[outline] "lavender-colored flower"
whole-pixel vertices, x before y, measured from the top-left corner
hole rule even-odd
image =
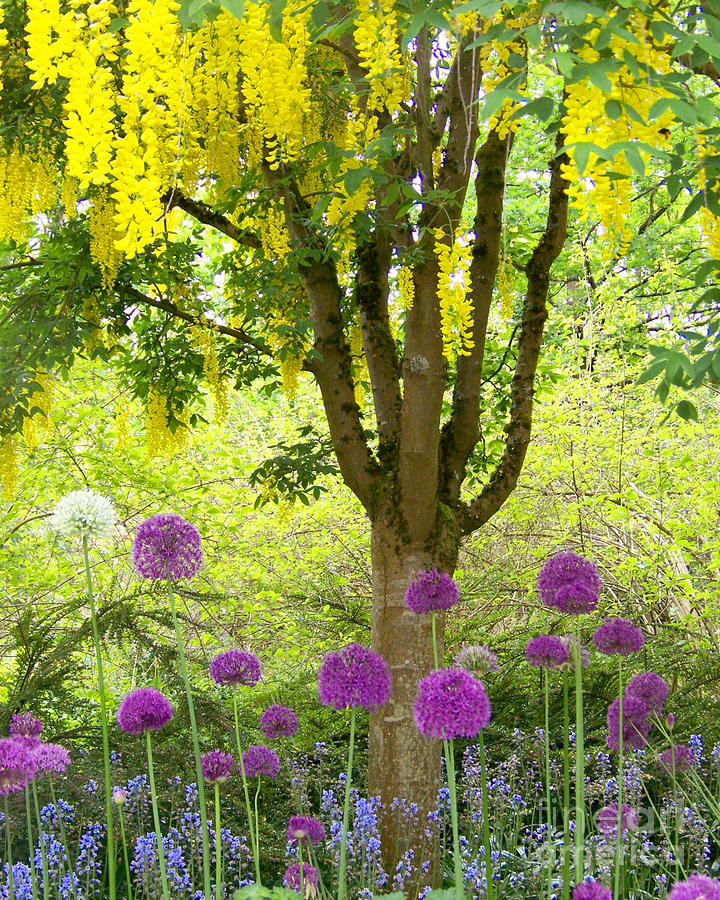
[[[474,738],[489,724],[491,716],[490,703],[483,684],[464,668],[446,668],[433,671],[420,681],[414,708],[414,719],[417,729],[425,736],[448,740],[460,737]]]
[[[623,729],[622,736],[624,748],[631,747],[640,749],[646,746],[651,724],[647,721],[648,709],[645,703],[639,698],[625,695],[623,699]],[[618,698],[609,705],[607,716],[608,735],[607,740],[608,747],[619,751],[619,721],[620,715]]]
[[[259,722],[259,726],[267,740],[272,740],[287,737],[291,737],[296,733],[298,726],[298,720],[296,715],[293,710],[287,707],[279,705],[272,705],[261,714]]]
[[[410,583],[406,591],[405,598],[406,606],[413,612],[421,614],[450,609],[456,604],[459,598],[459,591],[457,585],[450,575],[435,569],[419,572]]]
[[[214,750],[201,756],[201,770],[203,779],[209,783],[219,782],[221,783],[227,781],[232,774],[234,769],[234,760],[230,753]]]
[[[560,638],[553,635],[540,635],[530,640],[526,646],[525,655],[527,661],[530,665],[556,669],[568,661],[569,655],[568,649]]]
[[[318,694],[322,703],[337,710],[360,707],[373,712],[388,701],[392,693],[392,678],[388,665],[381,655],[362,645],[351,643],[340,650],[328,653],[322,664],[318,678]]]
[[[132,558],[135,569],[141,577],[174,582],[184,578],[190,578],[195,575],[202,565],[203,557],[199,532],[193,525],[178,514],[168,513],[160,513],[152,516],[139,526],[132,544]]]
[[[579,884],[573,889],[572,900],[612,900],[612,895],[610,889],[604,887],[600,882],[594,881],[591,882],[587,881]]]
[[[117,713],[117,721],[120,728],[127,733],[139,735],[145,732],[158,730],[172,719],[173,710],[169,701],[157,690],[150,688],[139,688],[126,695],[121,703]]]
[[[319,820],[312,817],[304,816],[292,816],[289,820],[287,832],[287,837],[288,841],[294,844],[301,843],[315,845],[320,843],[325,838],[325,829],[323,825]]]
[[[617,833],[618,803],[612,803],[602,809],[598,814],[597,822],[599,831],[606,837],[614,837]],[[626,804],[623,804],[621,818],[621,833],[624,837],[627,832],[636,830],[638,824],[638,819],[637,812]]]
[[[539,573],[537,585],[540,596],[545,606],[556,608],[566,613],[579,614],[591,612],[596,608],[602,583],[595,565],[590,561],[572,552],[558,553],[547,561]]]
[[[317,897],[318,872],[313,866],[307,863],[303,863],[303,881],[306,897]],[[294,863],[287,867],[283,879],[283,883],[286,888],[299,892],[301,892],[300,863]]]
[[[660,768],[669,773],[685,772],[693,767],[695,760],[692,751],[688,746],[681,744],[676,744],[671,748],[661,753],[658,760]]]
[[[605,618],[604,623],[594,633],[593,640],[599,651],[607,655],[628,655],[639,651],[645,643],[643,631],[629,620],[621,618]]]
[[[660,712],[669,692],[668,686],[665,680],[656,673],[649,671],[632,676],[626,688],[626,695],[637,698],[644,702],[649,712]]]
[[[665,720],[665,726],[668,731],[672,731],[674,727],[676,719],[674,713],[668,713]]]
[[[492,673],[498,672],[500,668],[497,661],[497,655],[486,645],[477,644],[464,647],[457,653],[454,659],[456,666],[466,669],[480,678]]]
[[[128,798],[128,793],[126,790],[119,787],[115,787],[112,792],[112,800],[114,804],[120,806],[124,805]]]
[[[269,747],[262,745],[251,745],[243,755],[243,765],[246,776],[251,778],[263,775],[273,778],[276,777],[280,769],[280,764],[278,756]]]
[[[720,881],[714,880],[703,874],[695,874],[690,876],[687,880],[675,884],[668,895],[667,900],[720,900]]]
[[[254,686],[261,678],[261,665],[259,659],[253,653],[234,649],[217,654],[210,664],[210,674],[215,682],[222,685],[237,685]]]
[[[25,743],[29,746],[33,746],[40,742],[40,738],[43,728],[41,720],[29,712],[14,714],[11,719],[9,730],[11,737]]]
[[[53,743],[39,743],[31,748],[38,769],[38,775],[49,773],[61,774],[65,772],[69,766],[71,761],[69,751],[61,745]]]
[[[37,772],[37,766],[31,748],[14,738],[1,738],[0,743],[0,795],[6,795],[23,789],[35,776]]]

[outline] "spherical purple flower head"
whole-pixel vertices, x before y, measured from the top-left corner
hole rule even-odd
[[[701,874],[695,874],[690,876],[687,880],[675,884],[668,895],[667,900],[720,900],[720,881],[715,880]]]
[[[450,609],[459,601],[459,590],[457,585],[450,575],[435,569],[419,572],[410,583],[406,591],[405,598],[406,606],[413,612],[421,614]]]
[[[454,661],[457,667],[466,669],[480,678],[490,674],[498,672],[500,668],[497,661],[497,655],[486,645],[478,645],[465,646],[456,654]]]
[[[71,761],[69,753],[66,748],[58,744],[50,743],[40,743],[31,749],[38,768],[38,775],[48,773],[61,774],[65,772],[69,766]]]
[[[179,515],[170,513],[160,513],[150,517],[139,526],[132,544],[132,556],[134,567],[140,576],[146,578],[164,580],[173,582],[194,576],[202,565],[203,557],[199,532],[194,526]]]
[[[303,882],[305,890],[307,896],[313,896],[317,895],[318,874],[317,870],[311,865],[307,863],[303,863]],[[294,863],[287,867],[283,879],[283,883],[286,888],[299,892],[301,892],[300,863]]]
[[[209,783],[222,782],[227,781],[232,774],[234,769],[234,761],[231,754],[215,750],[202,755],[201,758],[201,771],[203,779]]]
[[[392,677],[388,666],[383,657],[369,648],[352,642],[340,650],[329,653],[324,659],[318,677],[318,694],[322,703],[337,710],[360,707],[374,712],[389,700],[392,693]]]
[[[669,692],[668,685],[662,677],[653,672],[649,671],[633,676],[628,683],[626,689],[626,695],[637,698],[644,702],[649,712],[660,712]]]
[[[618,806],[617,803],[612,803],[601,810],[598,815],[597,822],[599,831],[606,837],[614,837],[617,833]],[[636,811],[627,805],[623,803],[621,818],[621,833],[624,837],[627,832],[636,830],[638,824],[638,817]]]
[[[491,716],[490,703],[483,684],[464,668],[446,668],[433,671],[420,682],[414,708],[414,720],[417,728],[424,736],[448,740],[460,737],[474,738],[489,724]]]
[[[117,713],[117,721],[120,728],[127,733],[139,735],[145,732],[158,730],[172,719],[173,710],[169,701],[157,690],[150,688],[139,688],[126,695],[121,703]]]
[[[540,596],[545,606],[557,608],[563,612],[573,614],[581,614],[591,612],[596,608],[602,583],[596,568],[592,562],[572,552],[558,553],[546,562],[539,574],[537,584]]]
[[[280,762],[278,756],[269,747],[262,745],[252,745],[248,749],[243,755],[243,765],[246,776],[251,778],[263,775],[273,778],[278,775],[280,768]]]
[[[291,737],[296,733],[298,726],[298,720],[296,715],[293,710],[287,707],[279,705],[272,705],[261,714],[259,721],[259,726],[267,740],[273,740],[285,737]]]
[[[610,889],[606,888],[599,882],[594,881],[592,882],[583,882],[579,884],[573,889],[572,900],[612,900],[612,895]]]
[[[259,660],[253,653],[234,649],[217,654],[210,664],[210,675],[217,684],[237,686],[239,685],[254,686],[261,678],[261,665]]]
[[[625,695],[623,699],[623,748],[631,747],[640,749],[646,746],[651,724],[647,721],[648,709],[645,703],[638,698]],[[619,700],[615,699],[609,706],[607,716],[608,735],[607,744],[611,749],[619,750]]]
[[[322,822],[312,817],[304,816],[292,816],[289,820],[287,832],[287,840],[293,844],[302,843],[316,845],[320,843],[325,837],[325,829]]]
[[[659,765],[662,770],[669,774],[688,771],[693,767],[695,760],[692,751],[687,745],[677,744],[659,755]]]
[[[30,712],[19,713],[14,714],[11,719],[9,730],[11,737],[26,743],[31,746],[40,742],[40,735],[43,729],[41,721]]]
[[[559,637],[552,635],[540,635],[530,640],[526,646],[525,655],[527,661],[530,665],[556,669],[568,661],[570,651]]]
[[[1,738],[0,743],[0,795],[6,795],[23,789],[35,776],[37,772],[37,765],[31,749],[24,743],[13,738]]]
[[[598,650],[606,655],[628,655],[639,651],[645,643],[643,631],[629,620],[621,618],[605,618],[603,623],[594,633],[593,640]]]

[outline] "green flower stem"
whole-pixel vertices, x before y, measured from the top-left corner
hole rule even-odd
[[[259,857],[259,824],[258,805],[258,801],[261,785],[261,776],[258,774],[258,781],[254,799],[255,834],[256,845]]]
[[[103,751],[105,806],[107,833],[107,852],[109,900],[116,900],[116,867],[112,801],[112,787],[110,771],[110,757],[106,702],[106,698],[99,631],[95,607],[89,558],[87,537],[83,536],[83,550],[87,587],[88,602],[90,607],[92,631],[96,661],[100,701],[100,709]]]
[[[544,734],[545,771],[546,793],[547,827],[547,848],[548,852],[547,867],[547,876],[548,880],[547,893],[548,898],[552,896],[552,882],[554,866],[553,861],[552,818],[551,785],[550,752],[549,707],[549,668],[544,668],[544,726]]]
[[[118,808],[121,834],[123,846],[123,852],[127,885],[127,900],[132,900],[132,888],[131,873],[127,845],[124,823],[124,819],[121,805]]]
[[[457,806],[457,793],[455,777],[454,744],[452,739],[443,741],[446,763],[450,801],[451,823],[453,835],[453,857],[455,885],[457,900],[463,900],[464,892],[462,870],[459,845],[459,836]]]
[[[27,834],[30,853],[29,867],[30,871],[32,896],[33,900],[38,900],[38,893],[37,874],[35,866],[34,843],[31,816],[30,793],[30,787],[26,784],[25,789],[26,823],[27,823]]]
[[[439,657],[437,644],[436,623],[436,611],[432,611],[432,637],[434,660],[435,669],[439,669]]]
[[[673,845],[672,838],[667,829],[663,820],[657,810],[650,794],[644,780],[642,780],[642,786],[645,794],[657,821],[666,839],[671,846]],[[677,860],[681,877],[686,878],[687,874],[681,863]]]
[[[299,869],[300,889],[300,894],[301,898],[305,899],[304,880],[303,864],[302,845],[302,838],[298,838]]]
[[[569,689],[567,672],[563,671],[563,678],[563,813],[563,900],[569,900],[570,890],[571,849],[570,842],[570,783],[569,720]]]
[[[148,729],[146,732],[146,743],[148,766],[155,831],[162,890],[163,900],[169,900],[169,890],[167,881],[166,866],[157,798],[155,783],[152,750],[151,733]]]
[[[622,655],[619,655],[618,662],[619,691],[618,768],[618,807],[615,858],[614,863],[615,867],[614,880],[614,896],[620,898],[620,891],[622,847],[622,813],[624,778],[623,715],[623,690]]]
[[[80,884],[75,867],[71,863],[71,857],[70,845],[65,825],[57,800],[54,789],[52,778],[48,776],[48,781],[52,802],[57,812],[58,823],[62,842],[66,857],[66,864],[68,876],[71,883],[75,888]]]
[[[576,703],[575,789],[576,794],[575,853],[575,882],[580,883],[584,878],[584,844],[585,822],[584,785],[584,736],[583,713],[582,680],[582,655],[580,626],[578,621],[575,628],[575,669]]]
[[[211,888],[210,855],[206,798],[202,775],[200,747],[194,705],[186,661],[182,636],[178,621],[172,584],[168,579],[167,584],[168,596],[176,639],[182,679],[183,679],[190,718],[195,761],[196,781],[200,811],[203,865],[203,880],[205,897],[209,899],[211,895]]]
[[[215,780],[214,787],[215,819],[215,837],[216,859],[216,885],[215,894],[216,900],[220,900],[224,895],[222,880],[222,853],[221,836],[219,783]]]
[[[49,900],[50,892],[50,887],[47,856],[47,849],[45,843],[40,812],[36,782],[32,781],[32,789],[36,821],[39,833],[39,837],[41,852],[41,856],[43,875],[43,900]]]
[[[253,853],[256,879],[257,885],[261,885],[260,865],[259,860],[259,848],[251,809],[246,775],[244,765],[242,747],[240,739],[239,720],[237,698],[237,690],[236,686],[233,690],[234,724],[235,722],[236,743],[239,760],[240,769],[243,785],[250,840]]]
[[[675,882],[680,880],[679,870],[680,846],[681,812],[678,803],[675,758],[674,748],[671,748],[672,760],[672,770],[671,774],[673,793],[673,803],[675,810],[675,816],[676,820],[675,825],[676,838],[675,845]],[[683,809],[684,811],[685,800],[683,796]]]
[[[483,817],[483,835],[485,859],[485,868],[487,891],[487,900],[493,900],[494,891],[493,878],[493,872],[490,837],[487,782],[486,756],[485,749],[483,731],[481,730],[478,737],[479,741],[481,770],[482,811]]]
[[[6,840],[6,855],[8,867],[8,894],[9,900],[15,900],[14,886],[13,865],[9,818],[7,793],[4,797],[5,832]]]
[[[355,735],[355,727],[356,707],[350,709],[350,734],[348,760],[348,766],[346,776],[345,792],[343,812],[343,821],[341,841],[338,880],[338,900],[345,900],[347,893],[346,876],[347,854],[347,838],[349,827],[349,811]]]

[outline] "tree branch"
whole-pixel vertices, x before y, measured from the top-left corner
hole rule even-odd
[[[162,201],[167,210],[177,207],[184,211],[201,223],[212,227],[239,243],[254,249],[262,248],[261,240],[254,233],[241,229],[224,216],[202,202],[188,198],[178,190],[175,189],[163,196]]]
[[[534,381],[546,317],[550,269],[566,241],[568,198],[560,167],[567,160],[562,152],[562,133],[558,132],[555,155],[551,164],[551,176],[547,223],[545,230],[534,250],[527,267],[528,283],[524,306],[515,371],[511,384],[511,403],[510,420],[506,428],[507,435],[503,454],[487,485],[469,505],[463,504],[457,512],[462,533],[468,534],[483,525],[501,507],[516,485],[525,457],[531,434]]]

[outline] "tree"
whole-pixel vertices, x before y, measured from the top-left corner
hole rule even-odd
[[[712,258],[717,259],[720,210],[714,193],[720,18],[689,3],[537,2],[357,0],[183,2],[18,0],[7,4],[1,42],[3,149],[0,159],[0,229],[6,246],[2,283],[0,395],[4,483],[12,482],[17,434],[29,442],[49,411],[50,384],[82,354],[113,362],[147,410],[149,451],[172,450],[202,418],[204,385],[209,385],[222,417],[228,384],[282,384],[290,393],[301,371],[313,376],[322,397],[330,437],[309,432],[255,474],[267,494],[284,487],[306,499],[330,449],[346,485],[357,495],[372,524],[373,646],[387,657],[394,675],[394,697],[370,724],[370,792],[415,801],[422,815],[434,805],[439,779],[439,748],[416,734],[412,714],[418,679],[433,666],[429,622],[406,611],[402,597],[413,574],[427,568],[454,570],[461,541],[489,520],[515,489],[530,439],[535,379],[545,323],[552,266],[566,243],[569,204],[576,220],[589,221],[610,272],[636,236],[627,222],[631,200],[646,203],[648,222],[691,195],[686,215],[697,215]],[[529,184],[545,208],[509,235],[503,215],[508,193]],[[530,131],[533,151],[513,154],[517,135]],[[384,833],[388,860],[398,853],[394,826]],[[499,374],[500,401],[486,390]]]

